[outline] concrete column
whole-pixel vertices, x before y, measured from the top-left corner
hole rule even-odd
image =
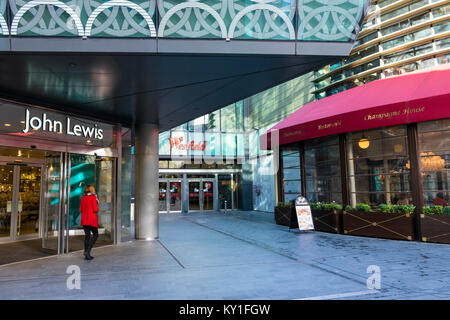
[[[158,125],[154,124],[136,124],[135,147],[135,161],[136,165],[135,174],[135,229],[136,239],[147,240],[157,239],[159,236],[159,218],[158,214],[159,206],[158,188],[159,168],[159,134]]]
[[[182,187],[182,211],[183,213],[187,213],[188,212],[189,202],[189,188],[188,183],[187,174],[183,174]]]

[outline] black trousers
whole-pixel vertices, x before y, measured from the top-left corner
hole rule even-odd
[[[98,228],[97,228],[90,226],[83,226],[83,227],[85,234],[85,240],[84,244],[85,252],[90,252],[98,237]],[[92,237],[91,235],[92,232]]]

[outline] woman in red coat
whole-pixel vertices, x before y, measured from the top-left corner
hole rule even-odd
[[[98,237],[98,218],[97,214],[99,210],[98,207],[98,199],[95,193],[95,189],[93,185],[87,185],[85,188],[83,197],[81,199],[80,206],[81,220],[80,224],[83,228],[85,233],[84,254],[86,260],[90,260],[94,258],[90,254],[92,248],[96,241]]]

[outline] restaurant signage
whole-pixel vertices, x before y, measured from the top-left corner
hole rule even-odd
[[[314,226],[313,222],[311,209],[308,201],[305,197],[301,196],[298,196],[295,200],[295,209],[298,222],[298,224],[299,230],[303,231],[310,230],[314,230]]]
[[[205,150],[207,141],[200,141],[196,143],[195,139],[190,141],[191,142],[185,143],[183,141],[183,137],[171,137],[169,138],[170,142],[170,145],[171,149],[184,150],[198,150],[203,151]]]

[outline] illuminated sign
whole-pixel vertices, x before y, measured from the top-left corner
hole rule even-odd
[[[197,143],[193,140],[188,143],[183,143],[183,137],[169,137],[171,149],[173,149],[174,148],[178,150],[198,150],[203,151],[205,150],[207,141],[200,141]]]
[[[31,117],[30,112],[27,108],[25,114],[25,127],[22,131],[26,133],[33,130],[39,130],[51,132],[56,133],[64,133],[68,135],[101,140],[103,139],[103,129],[98,128],[96,123],[92,126],[80,124],[73,124],[73,123],[70,117],[66,117],[66,121],[53,120],[48,117],[46,113],[42,113],[40,117],[35,116]]]

